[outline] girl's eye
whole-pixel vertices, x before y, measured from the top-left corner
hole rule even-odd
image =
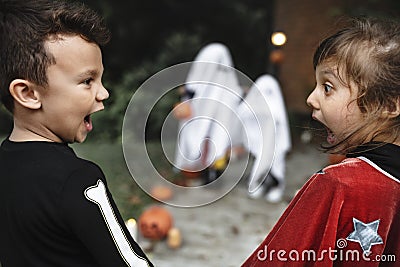
[[[331,85],[327,84],[323,84],[325,93],[330,93],[330,91],[331,91],[333,87]]]
[[[83,84],[87,85],[91,85],[89,84],[94,80],[91,78],[87,78],[89,79],[85,79],[83,82]]]

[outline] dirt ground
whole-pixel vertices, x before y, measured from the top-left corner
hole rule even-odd
[[[174,224],[182,233],[183,242],[180,248],[172,249],[167,246],[166,241],[159,241],[147,254],[156,266],[165,267],[233,267],[240,266],[244,261],[262,241],[285,209],[295,193],[313,173],[325,166],[327,162],[327,156],[317,150],[315,146],[300,145],[288,155],[287,168],[287,187],[285,193],[285,200],[277,204],[271,204],[262,199],[248,199],[247,194],[247,187],[242,180],[236,187],[220,200],[205,206],[194,208],[180,208],[163,205],[173,214]],[[138,241],[145,249],[150,243],[139,235]]]

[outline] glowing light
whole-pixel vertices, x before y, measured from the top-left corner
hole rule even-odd
[[[132,218],[128,220],[127,223],[129,226],[135,226],[136,224],[136,220]]]
[[[285,44],[287,40],[287,39],[286,35],[282,32],[274,32],[271,37],[272,44],[276,46],[281,46]]]
[[[129,232],[134,240],[137,241],[137,233],[138,235],[137,223],[135,219],[132,218],[128,219],[125,223],[125,224]]]

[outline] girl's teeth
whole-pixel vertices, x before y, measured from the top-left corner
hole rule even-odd
[[[336,138],[334,134],[331,130],[327,129],[328,134],[327,137],[327,142],[332,145],[333,144],[336,142]]]

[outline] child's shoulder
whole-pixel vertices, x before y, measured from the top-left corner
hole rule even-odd
[[[106,183],[105,177],[103,172],[99,166],[95,163],[91,161],[78,157],[72,148],[67,145],[61,146],[55,145],[52,150],[54,151],[49,151],[50,155],[53,155],[55,161],[47,163],[48,167],[47,168],[51,169],[60,175],[59,178],[63,185],[64,191],[74,190],[75,189],[81,191],[86,188],[95,184],[100,180]]]
[[[75,152],[70,146],[64,144],[58,145],[56,144],[49,152],[49,156],[53,156],[55,160],[58,161],[57,165],[64,169],[66,174],[68,172],[69,176],[88,177],[99,177],[99,176],[103,177],[104,175],[100,167],[95,163],[86,159],[79,157]]]
[[[376,164],[372,161],[364,157],[357,157],[355,158],[345,158],[342,162],[328,166],[323,169],[315,174],[316,178],[323,179],[328,179],[332,183],[336,183],[346,187],[374,187],[378,186],[382,187],[386,184],[390,186],[393,182],[400,185],[398,178],[393,176],[381,168]]]
[[[99,166],[92,162],[78,157],[72,148],[68,144],[62,143],[44,142],[40,141],[14,142],[7,139],[1,144],[1,151],[6,161],[16,164],[16,162],[24,162],[24,169],[28,172],[35,173],[38,175],[63,178],[80,173],[88,174],[92,174],[96,176],[103,176],[102,172]]]
[[[325,173],[334,174],[338,174],[352,172],[356,172],[360,171],[360,168],[366,167],[364,163],[361,159],[357,158],[345,158],[340,162],[326,166],[322,171]]]

